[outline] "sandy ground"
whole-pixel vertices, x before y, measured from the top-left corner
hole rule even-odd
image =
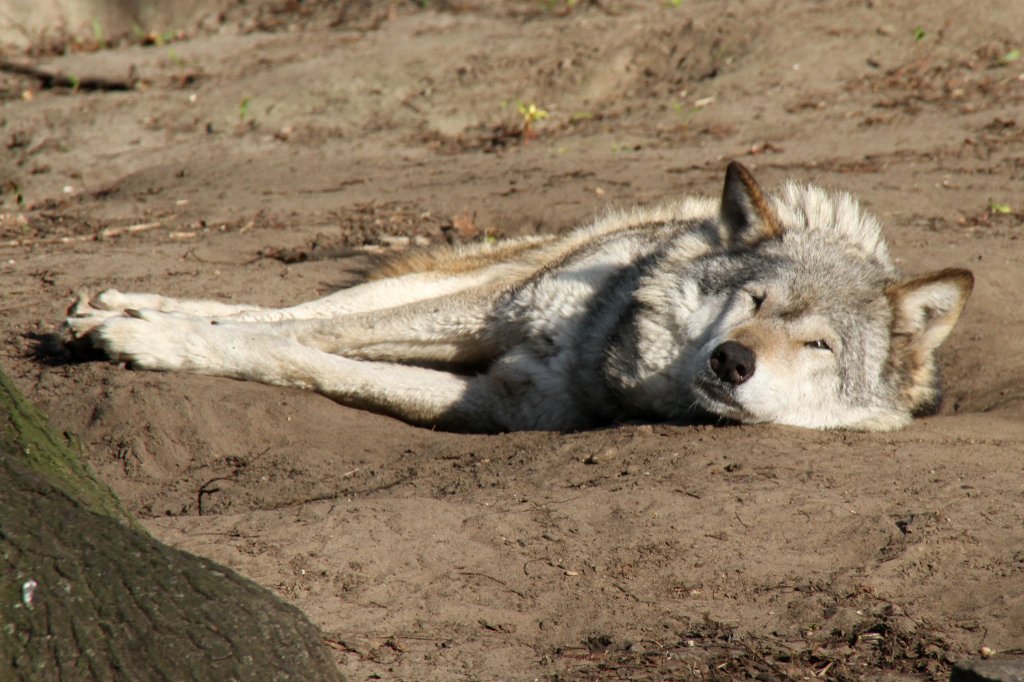
[[[48,90],[31,78],[1,75],[0,351],[4,368],[59,426],[82,437],[91,463],[157,538],[231,566],[302,608],[319,625],[349,680],[786,679],[937,679],[984,646],[1009,655],[1024,649],[1024,287],[1024,58],[1020,58],[1024,5],[1016,0],[729,1],[372,2],[235,5],[219,19],[148,46],[132,39],[97,49],[32,55],[31,64],[79,78],[139,79],[131,92]],[[146,373],[52,354],[46,344],[76,290],[111,288],[272,304],[308,299],[364,278],[376,254],[408,245],[568,229],[606,207],[719,190],[725,161],[739,157],[769,187],[790,177],[855,191],[883,221],[896,254],[909,272],[965,265],[977,274],[976,292],[942,356],[948,394],[942,413],[894,434],[821,433],[785,428],[628,425],[580,434],[522,433],[485,437],[437,433],[337,405],[316,395],[218,379]],[[550,113],[524,137],[516,101]]]

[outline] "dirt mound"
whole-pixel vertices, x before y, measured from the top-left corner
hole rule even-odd
[[[910,3],[525,2],[335,2],[230,4],[215,20],[158,42],[127,38],[112,48],[86,44],[31,62],[39,71],[131,81],[127,92],[49,87],[26,74],[0,74],[4,157],[0,164],[0,328],[5,368],[27,394],[83,440],[92,464],[159,539],[234,567],[300,606],[320,625],[349,679],[788,679],[939,679],[983,646],[1011,654],[1024,648],[1024,471],[1024,313],[1016,302],[1023,277],[1024,62],[1016,28],[1024,23],[1024,6],[1008,1]],[[636,424],[581,434],[520,433],[489,437],[436,433],[339,406],[319,396],[220,379],[144,373],[47,354],[42,339],[55,330],[74,291],[107,287],[278,305],[318,296],[366,277],[380,254],[437,243],[566,229],[608,207],[719,190],[725,159],[740,157],[767,187],[792,177],[853,191],[880,217],[900,262],[910,273],[958,265],[976,272],[976,291],[943,356],[948,398],[941,413],[894,434],[821,433],[774,427],[718,428]]]

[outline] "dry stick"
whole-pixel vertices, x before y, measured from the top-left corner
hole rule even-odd
[[[0,72],[4,72],[31,77],[40,81],[42,89],[49,89],[57,87],[66,87],[71,89],[109,91],[125,91],[134,89],[136,79],[128,80],[114,80],[96,77],[92,78],[78,78],[58,73],[53,73],[31,66],[0,59]]]
[[[94,234],[79,235],[60,237],[50,237],[35,239],[17,239],[0,242],[0,247],[16,247],[42,245],[76,243],[92,241],[99,241],[127,234],[133,234],[158,228],[162,226],[162,222],[152,222],[135,224],[123,227],[112,227],[106,228]]]
[[[523,592],[511,587],[506,583],[501,580],[489,575],[483,573],[466,571],[461,571],[460,574],[466,576],[476,576],[486,578],[495,582],[501,585],[514,594],[523,599],[529,599]]]

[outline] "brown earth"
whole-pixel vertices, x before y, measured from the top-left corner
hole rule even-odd
[[[937,679],[984,646],[1011,655],[1024,649],[1024,244],[1024,59],[1020,58],[1024,5],[1016,0],[686,1],[411,2],[242,3],[177,33],[94,44],[80,40],[58,57],[49,44],[8,60],[74,76],[77,92],[18,75],[1,76],[0,336],[3,367],[59,426],[82,437],[92,463],[158,539],[229,565],[298,605],[321,627],[348,679],[457,680],[736,678]],[[580,434],[451,435],[342,407],[316,395],[221,379],[136,372],[103,363],[71,363],[45,345],[76,290],[113,288],[273,304],[307,299],[360,280],[374,264],[368,254],[427,243],[567,229],[606,207],[717,190],[728,158],[741,158],[768,187],[790,177],[851,190],[882,218],[895,251],[909,272],[964,265],[976,273],[976,290],[942,357],[949,395],[941,413],[892,434],[824,433],[785,428],[628,425]],[[136,87],[125,92],[88,89],[88,78],[130,79]],[[525,136],[516,101],[549,111]]]

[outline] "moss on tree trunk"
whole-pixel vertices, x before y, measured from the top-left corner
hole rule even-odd
[[[78,459],[73,449],[51,431],[41,413],[31,407],[0,371],[0,573],[0,679],[50,680],[73,679],[120,680],[342,680],[316,628],[295,608],[225,567],[166,546],[129,524],[118,500]]]
[[[93,511],[125,521],[131,520],[114,493],[96,477],[92,470],[81,462],[76,442],[70,442],[57,435],[50,426],[44,414],[26,400],[5,374],[0,369],[0,445],[12,453],[17,453],[24,464],[55,487]]]

